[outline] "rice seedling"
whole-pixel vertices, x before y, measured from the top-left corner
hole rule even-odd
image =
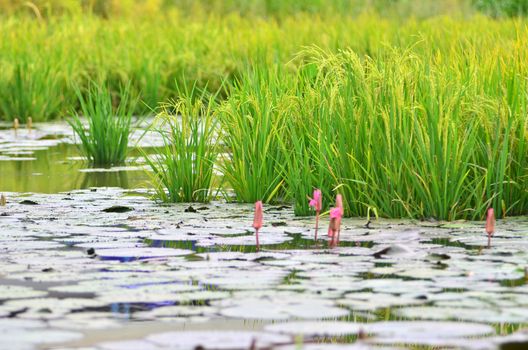
[[[76,135],[80,141],[79,147],[82,154],[94,165],[110,165],[121,164],[125,162],[127,154],[132,121],[132,113],[135,102],[130,100],[129,95],[129,86],[125,86],[120,93],[120,100],[116,108],[113,105],[113,98],[110,92],[102,87],[93,83],[86,93],[88,95],[84,97],[80,90],[76,90],[82,114],[74,112],[72,118],[68,120]]]
[[[213,194],[214,166],[219,153],[218,123],[215,111],[216,96],[203,91],[199,91],[196,86],[189,90],[184,90],[180,93],[181,97],[172,103],[166,104],[161,107],[161,111],[157,116],[155,122],[151,128],[162,136],[164,145],[155,157],[144,155],[152,171],[152,182],[156,191],[156,197],[165,202],[208,202]]]

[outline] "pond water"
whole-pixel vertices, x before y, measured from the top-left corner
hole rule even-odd
[[[11,129],[5,128],[0,130],[0,191],[51,193],[94,187],[118,187],[127,189],[148,186],[149,177],[146,171],[141,151],[135,147],[131,148],[126,166],[104,169],[90,167],[86,160],[80,154],[70,127],[64,123],[50,123],[48,124],[38,124],[34,130],[30,131],[22,129],[16,133]],[[151,133],[145,138],[138,141],[140,133],[134,135],[132,144],[142,146],[143,152],[150,153],[155,152],[155,145],[159,145],[159,141]]]
[[[68,191],[74,189],[84,189],[92,187],[115,187],[128,188],[145,187],[148,183],[148,176],[144,169],[140,168],[136,170],[104,171],[107,169],[91,169],[80,155],[76,145],[66,143],[62,143],[49,149],[38,150],[32,151],[31,159],[18,160],[13,157],[7,161],[0,161],[0,172],[2,176],[0,183],[0,188],[5,191],[26,192],[54,193]],[[134,157],[138,156],[137,152],[132,151],[129,166],[135,166]]]
[[[27,161],[6,159],[15,155],[6,150],[16,143],[5,135],[0,141],[0,166],[10,177],[17,174],[27,180],[14,182],[2,175],[0,186],[8,201],[0,210],[0,349],[320,349],[432,349],[445,348],[468,349],[528,349],[528,332],[523,330],[528,324],[528,217],[501,219],[489,248],[482,222],[439,222],[399,220],[376,220],[368,226],[363,218],[344,219],[340,245],[330,249],[324,229],[318,241],[314,241],[313,218],[297,218],[289,206],[265,206],[264,226],[260,234],[261,250],[256,252],[254,234],[251,228],[252,205],[226,203],[162,205],[150,199],[150,190],[143,184],[145,173],[137,170],[142,161],[134,160],[134,170],[121,170],[129,179],[123,182],[107,178],[101,182],[83,182],[82,161],[68,159],[78,157],[72,143],[64,140],[24,155],[36,159]],[[67,128],[49,124],[39,130],[63,130],[58,134],[67,135]],[[47,175],[56,188],[32,181]],[[62,166],[71,175],[63,177]]]

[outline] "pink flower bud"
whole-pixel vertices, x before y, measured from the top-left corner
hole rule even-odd
[[[263,224],[263,208],[262,203],[261,201],[257,201],[255,204],[255,210],[254,215],[253,228],[258,229],[262,228]]]

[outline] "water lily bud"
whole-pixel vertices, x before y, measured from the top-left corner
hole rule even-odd
[[[489,208],[487,212],[486,225],[486,231],[489,237],[490,236],[491,237],[495,231],[495,217],[494,210],[493,208]]]
[[[341,215],[344,215],[344,209],[342,196],[341,194],[337,194],[336,197],[336,207],[340,209],[341,211]]]
[[[322,209],[322,193],[320,189],[315,189],[313,193],[313,198],[310,198],[309,205],[311,207],[317,212],[320,212]]]
[[[2,194],[0,197],[0,206],[5,206],[7,202],[6,199],[6,197]]]
[[[364,340],[368,338],[367,333],[362,329],[364,328],[360,328],[358,333],[357,335],[357,339],[360,340]]]
[[[19,122],[18,118],[15,118],[13,122],[13,127],[16,131],[19,127]]]
[[[27,129],[30,130],[32,129],[32,118],[30,117],[28,117],[27,122]]]
[[[263,208],[262,203],[261,201],[257,201],[255,204],[255,208],[254,217],[253,226],[255,229],[259,229],[262,228],[263,224]]]
[[[332,208],[330,211],[330,215],[329,234],[332,238],[333,237],[337,234],[340,229],[342,214],[342,210],[339,208]]]
[[[256,247],[257,252],[258,252],[260,248],[259,239],[259,231],[261,227],[262,229],[263,223],[263,209],[262,202],[258,200],[255,204],[255,208],[253,224],[253,228],[255,229]]]

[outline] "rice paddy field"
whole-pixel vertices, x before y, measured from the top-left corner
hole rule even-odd
[[[85,350],[239,349],[244,350],[435,349],[504,350],[528,348],[528,0],[193,0],[42,0],[36,1],[0,0],[0,349]]]

